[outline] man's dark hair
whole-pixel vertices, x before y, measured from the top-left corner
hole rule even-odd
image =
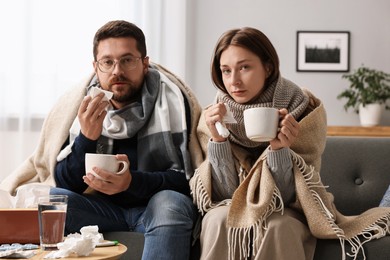
[[[137,43],[137,48],[140,53],[142,58],[146,57],[147,53],[146,47],[145,36],[142,30],[134,24],[126,21],[120,20],[111,21],[102,26],[96,33],[94,37],[93,44],[93,52],[95,62],[97,57],[97,48],[100,41],[110,38],[116,38],[127,37],[134,38]]]

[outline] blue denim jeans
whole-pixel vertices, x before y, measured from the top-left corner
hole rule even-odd
[[[379,206],[382,207],[390,207],[390,184],[382,199]]]
[[[180,193],[169,190],[160,191],[153,196],[146,207],[128,208],[123,208],[114,204],[105,197],[94,194],[78,194],[68,190],[59,188],[52,188],[50,194],[63,194],[68,195],[68,205],[66,221],[66,234],[77,232],[84,226],[95,225],[99,226],[99,232],[116,231],[131,231],[144,233],[145,241],[142,260],[154,259],[181,260],[189,259],[193,224],[196,222],[197,214],[197,210],[190,198]]]

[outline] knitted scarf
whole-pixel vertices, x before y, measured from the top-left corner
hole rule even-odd
[[[296,189],[296,201],[288,207],[303,213],[307,220],[310,231],[315,237],[325,239],[339,239],[342,249],[342,260],[346,255],[344,245],[345,240],[352,245],[351,254],[355,258],[365,242],[384,236],[389,233],[390,219],[390,208],[374,208],[358,216],[345,217],[338,212],[333,202],[333,196],[327,192],[321,181],[319,173],[321,165],[321,156],[325,147],[326,133],[326,114],[322,103],[308,91],[304,90],[309,99],[309,104],[299,119],[300,129],[298,137],[290,148]],[[245,259],[251,253],[256,254],[260,248],[266,227],[267,218],[274,212],[283,212],[284,205],[281,196],[266,162],[267,153],[263,152],[253,164],[251,152],[231,140],[233,154],[237,171],[242,181],[230,200],[220,201],[213,201],[212,196],[211,166],[207,158],[196,170],[195,174],[190,183],[194,201],[202,214],[206,214],[209,210],[219,206],[230,204],[230,208],[227,220],[229,248],[229,259]],[[205,153],[210,136],[206,123],[201,120],[198,127],[198,136]],[[273,99],[288,98],[288,96],[277,97],[277,94]]]
[[[223,102],[229,107],[237,123],[229,124],[227,126],[231,134],[229,138],[232,142],[247,148],[264,147],[265,143],[261,143],[250,140],[246,135],[244,126],[243,111],[246,109],[257,107],[272,107],[277,109],[286,108],[296,119],[303,113],[307,106],[309,101],[307,96],[303,94],[300,88],[292,82],[284,78],[280,77],[266,88],[256,100],[250,104],[240,104],[234,101],[228,94],[218,91],[216,98],[216,102]],[[264,124],[268,122],[260,122]]]

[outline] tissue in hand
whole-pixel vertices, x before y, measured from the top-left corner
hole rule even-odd
[[[99,93],[103,92],[105,95],[102,100],[103,101],[107,101],[111,99],[113,95],[113,93],[109,91],[107,91],[97,87],[92,87],[90,90],[89,95],[93,98],[99,94]]]
[[[237,123],[228,105],[224,104],[226,108],[227,111],[223,118],[223,123],[218,122],[217,121],[215,125],[218,132],[221,137],[227,138],[228,137],[230,133],[228,129],[223,125],[226,123]]]
[[[93,251],[97,244],[98,244],[104,240],[102,234],[98,232],[98,226],[86,226],[80,229],[81,234],[77,233],[69,234],[63,242],[57,244],[59,251],[53,251],[46,255],[45,258],[62,258],[67,257],[72,254],[76,254],[78,256],[87,256]]]

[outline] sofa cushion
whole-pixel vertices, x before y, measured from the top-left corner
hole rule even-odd
[[[321,176],[323,183],[329,186],[328,190],[335,196],[335,203],[339,211],[345,215],[356,215],[361,213],[370,208],[378,206],[386,190],[390,183],[390,138],[360,137],[328,137],[325,150],[322,157]]]
[[[363,245],[365,255],[367,260],[388,260],[390,255],[390,246],[389,248],[390,241],[390,237],[388,236],[380,239],[371,241]],[[335,240],[326,240],[318,239],[316,248],[314,260],[325,260],[342,259],[342,253],[340,244],[339,240],[333,239]],[[351,248],[348,243],[345,243],[345,247],[346,253],[351,252]],[[356,259],[359,260],[364,259],[362,251],[360,251]]]

